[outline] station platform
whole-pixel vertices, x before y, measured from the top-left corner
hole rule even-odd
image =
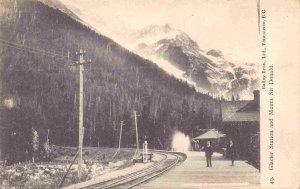
[[[206,167],[206,161],[204,152],[187,152],[187,159],[181,164],[164,174],[159,177],[139,186],[135,187],[135,189],[159,189],[163,188],[168,189],[193,189],[197,188],[212,189],[218,188],[217,189],[225,188],[236,189],[244,188],[255,189],[260,188],[260,174],[258,170],[244,161],[235,161],[234,166],[231,166],[231,161],[224,159],[221,154],[214,153],[212,159],[212,167]]]

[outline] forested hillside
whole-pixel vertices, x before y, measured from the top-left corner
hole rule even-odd
[[[212,98],[208,95],[197,93],[195,89],[167,74],[152,63],[130,52],[108,38],[97,33],[65,13],[37,1],[11,0],[2,0],[1,4],[0,17],[1,32],[0,51],[1,129],[1,146],[3,158],[21,162],[32,155],[32,134],[34,129],[38,132],[40,147],[45,143],[48,128],[50,132],[49,139],[51,144],[70,146],[77,146],[78,130],[78,113],[79,71],[77,66],[68,66],[78,59],[74,53],[81,48],[87,51],[87,58],[92,60],[91,64],[85,66],[84,77],[84,125],[85,129],[84,146],[105,146],[110,147],[117,146],[121,121],[124,121],[122,148],[132,146],[135,142],[135,137],[133,109],[139,114],[138,123],[141,142],[143,137],[147,136],[150,148],[169,149],[172,135],[176,129],[192,136],[196,135],[199,128],[209,128],[217,125],[219,121],[219,101]]]

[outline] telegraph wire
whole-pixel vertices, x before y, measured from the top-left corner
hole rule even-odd
[[[43,50],[37,49],[23,45],[11,42],[0,38],[0,43],[2,43],[2,44],[15,49],[25,51],[32,53],[38,54],[43,56],[47,56],[51,58],[54,58],[66,61],[68,63],[66,66],[70,67],[78,64],[76,60],[73,60],[69,57],[71,56],[66,56],[50,52],[47,52]],[[56,71],[65,71],[63,70],[71,71],[71,69],[63,69],[59,68],[61,69],[36,69],[34,70],[43,71],[53,72]],[[14,71],[27,71],[29,70],[18,69],[14,69]]]
[[[61,55],[55,53],[47,52],[43,50],[37,49],[23,45],[7,41],[0,38],[0,42],[5,45],[16,49],[21,50],[29,51],[29,52],[38,54],[51,57],[51,58],[55,58],[67,61],[71,61],[75,62],[76,61],[69,58],[71,57],[67,56]]]

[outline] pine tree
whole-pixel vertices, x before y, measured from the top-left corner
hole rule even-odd
[[[234,95],[232,95],[231,100],[231,101],[235,101]]]
[[[44,150],[46,154],[46,156],[50,156],[49,155],[51,151],[49,140],[49,128],[47,131],[47,135],[46,140],[44,144]]]
[[[33,127],[32,129],[32,142],[33,154],[32,161],[35,162],[35,158],[37,154],[37,151],[39,147],[39,138],[38,133]]]

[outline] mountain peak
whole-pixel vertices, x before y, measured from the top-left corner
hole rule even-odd
[[[171,30],[172,30],[172,29],[169,24],[165,24],[164,26],[165,30],[165,32],[167,32]]]
[[[209,50],[206,54],[209,55],[210,55],[214,57],[218,57],[216,58],[220,57],[223,57],[223,55],[222,51],[214,49]]]
[[[169,24],[164,24],[166,25],[152,25],[148,26],[137,32],[137,40],[140,42],[148,44],[155,42],[156,43],[168,42],[169,44],[173,44],[180,47],[185,48],[189,46],[194,49],[198,51],[200,49],[199,48],[196,42],[191,39],[186,33],[180,30],[172,28]]]
[[[164,24],[166,25],[150,25],[143,28],[140,32],[141,36],[151,35],[155,35],[161,33],[165,34],[170,32],[175,31],[169,24]]]
[[[166,64],[173,66],[177,69],[184,73],[184,77],[193,82],[198,89],[226,97],[229,97],[233,94],[238,94],[246,99],[252,95],[252,90],[256,88],[257,82],[257,75],[252,66],[241,66],[236,62],[227,61],[224,56],[222,50],[212,49],[206,52],[201,50],[196,42],[189,35],[182,31],[171,27],[167,24],[163,25],[154,25],[148,26],[139,32],[138,37],[134,39],[137,43],[135,50],[135,52],[156,62],[161,68],[166,69]],[[177,78],[182,78],[180,74]]]

